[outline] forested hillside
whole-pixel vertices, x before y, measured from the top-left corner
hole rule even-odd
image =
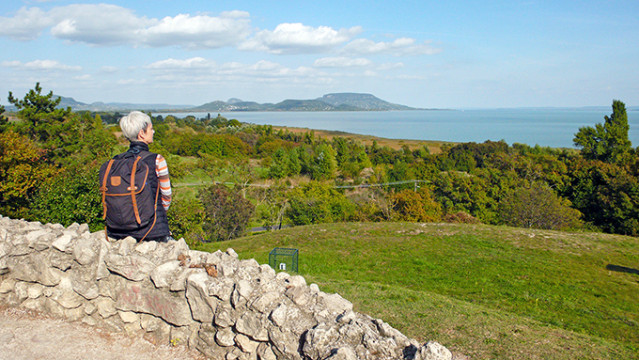
[[[575,143],[580,150],[553,149],[501,142],[445,144],[435,151],[424,146],[393,149],[376,143],[365,144],[347,136],[319,137],[312,131],[302,133],[265,126],[245,124],[219,116],[202,118],[154,117],[155,140],[150,150],[163,154],[168,162],[174,189],[174,199],[169,215],[174,237],[184,237],[190,242],[225,240],[243,234],[248,227],[354,221],[471,222],[548,229],[580,229],[639,236],[639,159],[628,138],[628,124],[625,104],[614,100],[611,115],[605,117],[603,123],[575,130]],[[0,114],[0,215],[66,224],[87,222],[93,230],[102,229],[101,204],[97,182],[98,167],[108,158],[127,149],[129,143],[121,137],[117,121],[121,114],[80,112],[58,108],[59,101],[37,85],[20,100],[9,93],[9,102],[18,108],[17,121],[8,121],[2,108]]]

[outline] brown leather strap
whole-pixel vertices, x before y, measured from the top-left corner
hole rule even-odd
[[[102,186],[100,190],[102,194],[103,214],[103,220],[106,219],[107,211],[106,199],[107,185],[107,181],[110,170],[114,161],[115,160],[111,159],[108,164],[105,172],[102,184]]]
[[[141,224],[141,221],[138,209],[136,195],[135,177],[137,165],[139,161],[142,157],[138,156],[135,161],[132,168],[130,186],[132,201],[135,216],[138,224]]]
[[[143,241],[150,232],[154,227],[157,219],[157,207],[160,189],[160,184],[158,180],[158,186],[156,191],[156,195],[154,209],[154,218],[153,222],[151,226],[147,232],[144,236],[144,237],[140,239],[140,242]]]

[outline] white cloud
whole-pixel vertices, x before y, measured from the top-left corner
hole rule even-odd
[[[443,50],[433,47],[427,42],[420,44],[416,43],[415,39],[409,38],[398,38],[391,42],[376,42],[366,39],[357,39],[346,45],[343,49],[343,53],[363,55],[364,54],[377,54],[386,53],[399,56],[404,55],[430,55],[439,53]]]
[[[153,69],[198,69],[211,68],[215,66],[215,62],[207,60],[201,57],[193,57],[195,58],[184,59],[184,60],[169,58],[169,59],[157,61],[146,66],[146,68]]]
[[[71,72],[81,71],[82,68],[80,66],[76,66],[66,65],[54,60],[35,60],[30,62],[12,61],[5,61],[1,63],[3,66],[15,68],[21,70],[51,71],[73,71]]]
[[[284,23],[278,25],[273,31],[265,30],[258,32],[253,38],[238,47],[244,50],[265,51],[276,54],[291,54],[323,52],[349,41],[350,39],[361,31],[361,27],[353,27],[349,29],[344,29],[336,30],[330,27],[322,26],[316,28],[298,23]]]
[[[158,21],[136,16],[131,9],[127,9],[119,6],[107,4],[76,4],[52,9],[48,14],[56,21],[50,33],[55,37],[71,41],[83,42],[93,45],[116,45],[124,43],[134,43],[138,41],[140,31],[146,27],[151,26]]]
[[[338,68],[345,67],[365,67],[370,65],[373,63],[369,60],[364,58],[334,57],[327,57],[318,59],[314,63],[314,67]]]
[[[235,45],[245,40],[251,33],[249,13],[241,11],[223,12],[218,16],[179,14],[173,17],[166,17],[159,19],[136,15],[132,9],[110,4],[75,4],[54,8],[47,12],[37,8],[22,8],[12,17],[0,17],[0,36],[5,36],[20,40],[34,40],[46,27],[51,27],[50,32],[55,38],[101,46],[125,45],[158,47],[169,46],[179,46],[192,49],[199,48],[216,48]]]
[[[32,40],[38,37],[42,30],[52,25],[54,22],[44,11],[38,8],[27,8],[23,7],[17,11],[14,17],[0,17],[0,36],[6,36],[17,40],[24,41]]]
[[[203,15],[192,16],[187,14],[180,14],[174,17],[165,17],[156,24],[141,31],[144,44],[152,46],[160,46],[177,45],[189,48],[217,48],[227,46],[232,46],[244,40],[251,33],[249,13],[238,11],[222,13],[219,17],[214,17]]]
[[[103,66],[100,68],[100,72],[105,73],[111,74],[115,73],[119,70],[117,67],[113,66]]]

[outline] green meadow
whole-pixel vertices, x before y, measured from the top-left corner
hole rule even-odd
[[[353,303],[356,310],[384,320],[408,336],[423,341],[436,340],[456,353],[474,359],[639,359],[639,238],[595,233],[574,233],[481,225],[426,223],[339,223],[296,227],[273,232],[262,233],[224,242],[203,244],[197,249],[209,251],[233,249],[243,258],[254,258],[260,263],[268,263],[268,254],[275,247],[299,248],[299,272],[309,283],[317,283],[323,292],[338,293]]]

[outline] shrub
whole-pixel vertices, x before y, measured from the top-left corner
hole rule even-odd
[[[520,227],[546,229],[565,229],[579,226],[581,214],[578,210],[571,208],[571,203],[567,200],[560,197],[546,184],[541,182],[534,182],[528,187],[519,187],[505,197],[500,205],[500,214],[503,222],[508,225]]]
[[[215,185],[201,190],[199,194],[199,198],[204,207],[205,215],[204,231],[211,241],[223,241],[242,236],[255,209],[254,205],[248,200],[243,197],[240,192],[235,189],[229,189],[223,185]]]
[[[203,228],[206,217],[204,206],[198,199],[183,199],[175,195],[167,214],[168,218],[169,227],[172,231],[173,237],[177,239],[184,238],[187,243],[192,246],[202,241],[206,237]]]
[[[446,214],[443,218],[443,221],[449,223],[473,224],[477,224],[481,223],[479,219],[467,213],[462,211],[458,211],[458,212]]]
[[[289,202],[290,206],[286,212],[287,217],[296,225],[301,225],[345,221],[350,219],[355,210],[355,205],[348,200],[344,195],[328,185],[311,182],[293,190],[289,195]]]
[[[391,196],[392,209],[399,220],[414,222],[430,222],[439,221],[441,214],[441,205],[434,201],[429,191],[425,188],[422,188],[418,191],[416,191],[405,189]]]

